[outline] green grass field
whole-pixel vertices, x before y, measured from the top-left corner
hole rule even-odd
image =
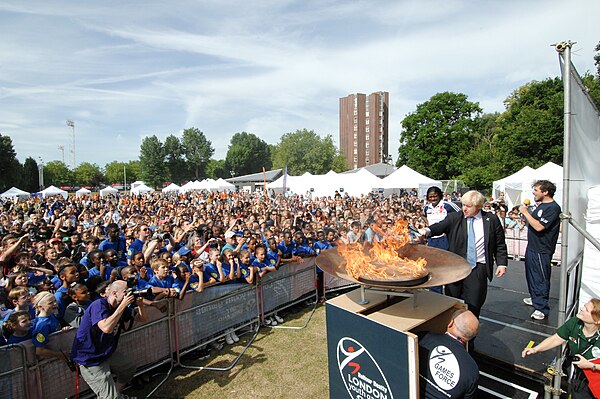
[[[296,330],[261,328],[257,337],[235,367],[225,372],[191,370],[178,367],[174,369],[170,377],[152,397],[157,398],[188,398],[207,399],[224,398],[247,399],[276,398],[315,398],[320,399],[328,397],[328,379],[325,316],[325,306],[319,306],[305,329]],[[182,364],[209,367],[227,367],[236,357],[251,338],[253,333],[247,333],[239,337],[241,341],[233,345],[226,345],[219,353],[212,349],[209,360],[183,360]],[[284,325],[301,327],[312,309],[304,308],[293,314],[282,314],[285,319]],[[161,374],[152,376],[152,381],[142,390],[127,389],[125,393],[131,397],[143,398],[166,376]]]

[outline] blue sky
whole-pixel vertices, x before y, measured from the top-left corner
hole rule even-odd
[[[59,146],[64,146],[66,163],[70,165],[71,129],[64,123],[68,119],[75,121],[77,162],[88,161],[103,166],[109,161],[138,159],[142,137],[155,134],[162,140],[170,134],[181,135],[183,128],[198,127],[212,142],[217,160],[224,158],[232,134],[243,131],[255,134],[270,144],[276,144],[282,134],[303,128],[312,129],[323,136],[331,134],[338,143],[338,99],[354,92],[370,93],[381,90],[390,92],[390,154],[396,155],[403,117],[437,92],[446,91],[462,92],[481,105],[485,112],[503,111],[503,100],[523,83],[559,75],[558,56],[550,44],[564,40],[574,40],[573,60],[580,73],[593,70],[593,48],[600,39],[597,18],[600,13],[600,1],[575,0],[429,1],[310,1],[262,0],[248,2],[220,0],[192,1],[41,1],[3,0],[0,4],[0,134],[11,136],[20,161],[29,156],[46,161],[63,159]]]

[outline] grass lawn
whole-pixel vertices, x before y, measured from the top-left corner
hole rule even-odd
[[[155,398],[227,398],[244,399],[277,398],[328,398],[328,384],[327,351],[325,319],[325,306],[320,305],[317,309],[307,327],[301,330],[261,328],[257,337],[235,367],[225,372],[192,370],[176,367],[169,378],[153,396]],[[210,358],[203,360],[183,360],[182,364],[209,367],[227,367],[236,357],[251,338],[252,332],[240,336],[240,342],[233,345],[226,345],[219,353],[212,349]],[[285,319],[284,325],[294,326],[303,325],[310,312],[311,308],[302,308],[291,314],[281,314]],[[127,389],[124,393],[137,398],[145,397],[164,377],[164,373],[152,377],[152,381],[142,390]]]

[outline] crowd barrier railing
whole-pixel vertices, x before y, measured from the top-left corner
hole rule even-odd
[[[170,370],[155,390],[167,379],[173,367],[181,364],[181,355],[221,338],[231,329],[240,329],[250,326],[256,337],[260,323],[266,315],[289,308],[304,300],[314,298],[316,304],[315,269],[315,258],[307,258],[304,262],[286,264],[277,271],[266,275],[258,284],[223,284],[207,288],[201,293],[189,292],[183,300],[163,300],[168,309],[164,313],[155,307],[146,307],[146,323],[134,323],[132,330],[122,333],[117,351],[120,355],[134,361],[137,367],[136,375],[150,371],[166,364],[170,364]],[[18,344],[0,347],[0,398],[29,399],[42,397],[46,399],[75,397],[77,390],[81,397],[89,397],[91,392],[85,381],[67,367],[66,363],[57,359],[43,359],[35,357],[35,349],[31,341]],[[70,353],[76,329],[53,333],[47,347]],[[249,346],[254,337],[243,350]]]
[[[505,238],[509,257],[516,260],[524,260],[528,241],[527,238],[527,229],[519,229],[507,228],[505,231]],[[552,259],[552,262],[556,263],[560,263],[561,257],[561,235],[560,232]]]

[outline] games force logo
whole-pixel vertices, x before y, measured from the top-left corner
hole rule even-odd
[[[460,378],[460,369],[457,358],[455,356],[447,347],[441,345],[436,347],[431,351],[429,361],[429,370],[433,380],[441,389],[448,391],[455,388]]]
[[[386,378],[376,361],[366,348],[353,338],[344,337],[339,340],[337,347],[337,362],[340,375],[351,398],[356,399],[394,399]]]

